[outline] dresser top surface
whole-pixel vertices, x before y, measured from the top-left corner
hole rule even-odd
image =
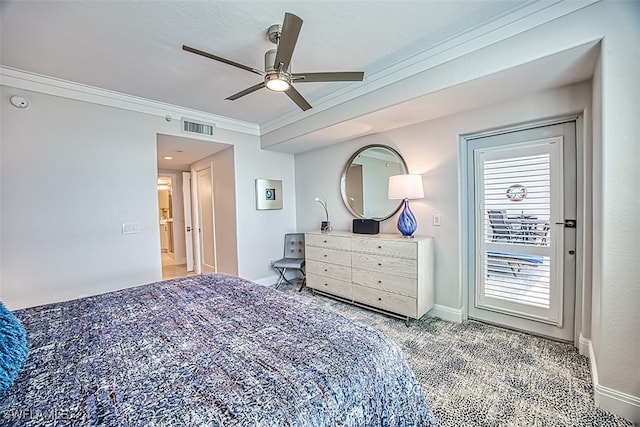
[[[347,231],[334,230],[328,233],[324,233],[320,231],[310,231],[305,233],[308,234],[330,236],[350,237],[355,238],[375,239],[390,240],[394,240],[406,242],[429,240],[434,238],[430,236],[415,236],[411,238],[406,238],[399,234],[382,233],[376,234],[362,234],[354,233]]]

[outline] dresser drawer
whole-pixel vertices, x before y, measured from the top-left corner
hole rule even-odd
[[[417,302],[415,298],[410,297],[361,286],[353,283],[352,288],[351,298],[355,301],[359,302],[385,310],[413,318],[417,318]]]
[[[311,273],[307,273],[306,278],[306,283],[307,287],[332,294],[338,296],[349,299],[351,299],[352,284],[349,282],[340,280]]]
[[[417,261],[414,259],[408,259],[387,257],[380,255],[375,255],[363,253],[354,253],[352,255],[352,267],[364,270],[411,278],[417,278]]]
[[[410,278],[355,268],[352,269],[352,283],[392,293],[399,294],[411,297],[417,297],[417,278]]]
[[[352,250],[355,252],[360,252],[386,256],[389,257],[395,257],[413,259],[417,259],[417,244],[411,241],[395,240],[390,240],[358,238],[359,239],[353,239],[352,246]]]
[[[349,237],[330,235],[332,234],[311,234],[307,233],[305,237],[306,244],[309,245],[324,248],[351,251],[351,238]]]
[[[350,267],[351,265],[351,252],[312,246],[305,246],[305,255],[306,259],[330,263]]]
[[[308,259],[306,263],[306,271],[308,275],[309,273],[327,277],[329,277],[349,282],[351,279],[351,269],[349,266],[345,266],[336,264],[332,264],[315,260],[313,259]]]

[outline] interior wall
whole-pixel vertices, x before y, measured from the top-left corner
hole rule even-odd
[[[333,227],[337,230],[351,230],[352,217],[344,206],[339,191],[340,173],[345,163],[357,149],[367,144],[380,143],[389,145],[397,149],[407,162],[410,173],[423,175],[425,199],[410,201],[411,208],[418,221],[416,234],[435,236],[435,304],[448,311],[460,313],[464,304],[461,280],[459,218],[459,199],[464,196],[459,193],[458,165],[459,161],[458,143],[460,135],[542,120],[551,117],[580,113],[590,105],[590,88],[588,81],[562,88],[535,94],[500,104],[353,140],[347,143],[296,155],[296,167],[298,228],[302,231],[318,230],[323,211],[313,202],[314,197],[327,195]],[[396,225],[398,214],[381,223],[381,232],[399,234]],[[441,214],[441,226],[434,226],[431,221],[434,214]]]
[[[590,296],[585,294],[582,317],[590,322],[590,330],[580,331],[591,348],[590,359],[594,376],[594,397],[600,407],[640,423],[640,346],[636,333],[640,328],[640,293],[637,286],[640,281],[640,248],[638,244],[640,199],[632,196],[640,179],[637,161],[640,157],[637,137],[640,133],[640,78],[640,1],[600,1],[514,37],[461,58],[459,73],[489,73],[502,65],[513,66],[583,44],[601,41],[601,54],[594,78],[593,164],[587,163],[585,185],[592,172],[592,207],[588,205],[589,197],[584,198],[583,206],[591,210],[593,241],[584,241],[586,252],[592,244],[592,258],[584,260],[584,272],[592,271]],[[393,131],[382,134],[350,141],[342,147],[317,150],[318,159],[323,162],[326,178],[322,184],[314,184],[322,175],[309,159],[316,154],[303,154],[296,157],[296,167],[300,174],[308,169],[308,174],[299,178],[298,225],[304,229],[316,227],[317,219],[310,203],[301,199],[309,192],[328,191],[334,208],[334,226],[345,229],[349,227],[349,216],[339,208],[340,200],[334,191],[335,169],[330,162],[345,160],[345,149],[351,151],[369,141],[376,140],[400,147],[412,172],[421,173],[421,168],[432,167],[435,172],[427,172],[425,178],[432,176],[442,185],[426,191],[436,191],[432,203],[426,193],[424,201],[411,204],[419,209],[422,220],[417,232],[448,237],[438,240],[436,258],[436,304],[456,304],[457,288],[445,280],[456,278],[457,255],[449,241],[458,235],[447,225],[452,218],[445,218],[451,211],[451,198],[440,193],[450,191],[456,177],[451,173],[451,158],[455,156],[447,146],[447,139],[432,142],[427,134],[411,143],[397,140]],[[526,120],[530,117],[549,117],[559,110],[553,105],[545,112],[532,101],[527,114],[517,114],[507,109],[501,117],[485,117],[486,123],[476,123],[477,130]],[[437,81],[438,75],[426,70],[424,74],[429,80],[408,79],[404,89],[411,92],[417,84]],[[443,209],[443,226],[437,230],[429,224],[428,214]],[[434,150],[428,154],[424,152],[419,160],[414,157],[421,146]],[[460,132],[473,128],[473,121],[458,127]],[[548,73],[561,73],[567,71],[559,68]],[[452,179],[448,183],[440,179],[446,175]],[[340,109],[332,109],[331,114],[340,115]],[[589,134],[591,127],[587,123],[584,134]],[[382,228],[388,230],[394,228],[386,224]],[[435,159],[427,160],[427,155],[434,155]],[[494,107],[480,110],[488,113]],[[417,127],[406,127],[406,133]]]
[[[2,130],[0,175],[1,218],[0,271],[2,300],[12,309],[79,297],[161,279],[155,131],[168,125],[160,118],[2,86],[1,91]],[[19,111],[6,101],[15,93],[31,99],[31,108]],[[138,223],[141,233],[123,235],[121,225],[125,223]]]
[[[161,266],[158,209],[156,144],[156,134],[181,135],[180,120],[167,121],[164,116],[139,113],[5,86],[1,86],[0,195],[0,297],[10,310],[70,299],[161,280]],[[268,260],[282,255],[282,233],[295,229],[293,155],[267,152],[259,149],[259,137],[216,127],[215,141],[234,145],[234,156],[225,158],[223,162],[233,161],[235,166],[238,251],[238,273],[247,279],[258,280],[269,278],[274,274],[267,266]],[[256,177],[281,178],[285,192],[285,210],[265,214],[255,210],[253,183]],[[28,110],[16,110],[7,100],[13,95],[20,95],[32,100]],[[141,233],[122,235],[122,223],[139,223]]]
[[[640,52],[640,2],[615,2],[605,17],[598,17],[616,28],[608,32],[602,41],[601,76],[601,133],[594,162],[601,176],[596,177],[600,192],[594,198],[594,227],[601,227],[601,232],[594,236],[594,248],[602,248],[594,258],[594,288],[599,298],[593,304],[599,315],[598,323],[593,322],[593,328],[598,330],[598,340],[594,346],[598,377],[596,388],[596,400],[604,407],[640,423],[640,343],[638,332],[640,328],[640,293],[638,289],[640,282],[640,222],[638,218],[640,199],[635,196],[640,178],[640,145],[637,140],[640,132]]]
[[[277,277],[270,264],[270,260],[277,260],[283,256],[284,233],[296,232],[296,190],[294,156],[290,154],[261,150],[258,141],[254,144],[236,144],[235,149],[236,197],[238,245],[238,275],[266,285],[274,284]],[[282,180],[282,188],[283,208],[274,210],[256,210],[255,179]]]
[[[216,226],[218,242],[217,249],[218,265],[219,271],[230,273],[267,285],[274,283],[276,276],[270,265],[270,261],[282,258],[284,234],[288,232],[295,232],[295,205],[294,158],[291,154],[260,150],[257,137],[243,135],[237,138],[234,146],[193,164],[191,170],[195,170],[213,162]],[[283,209],[271,210],[256,210],[255,182],[257,178],[282,180]]]

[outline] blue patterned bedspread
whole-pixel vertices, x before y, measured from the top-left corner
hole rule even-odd
[[[28,330],[30,355],[14,386],[0,400],[0,424],[26,426],[58,425],[159,426],[424,426],[436,424],[412,373],[398,347],[378,331],[276,291],[233,276],[213,274],[166,281],[76,300],[15,311]]]

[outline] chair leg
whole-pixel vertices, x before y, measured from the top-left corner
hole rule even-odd
[[[302,272],[302,276],[303,275],[301,284],[298,290],[298,292],[301,292],[302,290],[306,285],[306,276],[304,272]]]
[[[285,274],[287,270],[287,268],[277,268],[277,269],[280,274],[280,275],[276,284],[275,289],[278,289],[281,284],[286,281],[288,284],[288,280],[285,278]]]

